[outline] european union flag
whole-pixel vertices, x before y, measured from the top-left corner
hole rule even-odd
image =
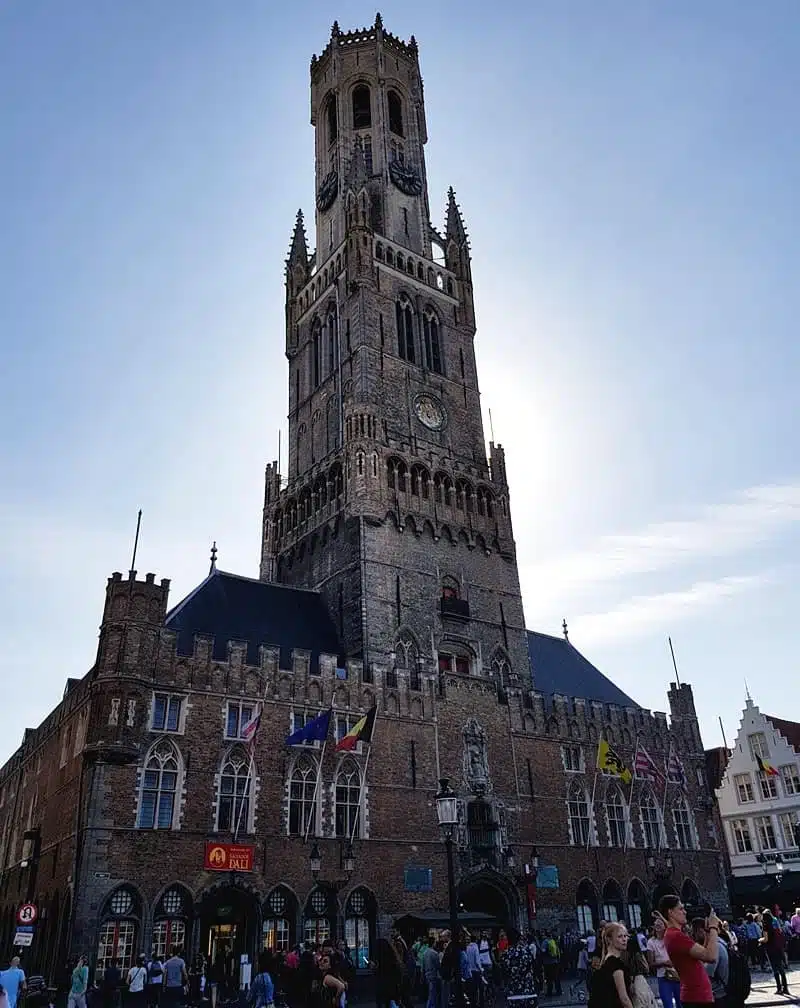
[[[299,745],[308,742],[319,741],[324,742],[328,734],[332,711],[330,708],[306,723],[303,727],[297,730],[288,736],[285,741],[285,745]]]

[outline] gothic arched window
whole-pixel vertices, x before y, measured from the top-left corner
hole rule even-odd
[[[430,308],[423,313],[423,335],[425,359],[425,366],[430,370],[436,373],[442,374],[442,359],[440,337],[440,325],[437,316]]]
[[[303,836],[307,834],[316,835],[317,827],[317,813],[316,790],[317,766],[309,756],[303,755],[296,762],[290,779],[289,796],[289,834]]]
[[[311,384],[312,388],[318,388],[321,378],[321,325],[318,319],[315,320],[312,332],[311,351]]]
[[[627,812],[625,803],[618,786],[611,786],[606,796],[606,817],[609,840],[609,845],[615,847],[626,847],[627,823]]]
[[[653,795],[650,791],[645,791],[640,800],[640,814],[643,842],[643,847],[656,849],[660,848],[661,834],[661,821],[659,809]]]
[[[389,123],[390,132],[402,137],[404,136],[402,102],[397,92],[391,89],[387,96]]]
[[[338,124],[336,102],[336,96],[332,93],[327,100],[326,109],[326,117],[328,133],[328,144],[334,143],[338,136]]]
[[[680,795],[672,809],[676,840],[677,849],[690,850],[696,847],[692,825],[691,814],[685,796]]]
[[[411,363],[415,363],[415,352],[413,322],[413,312],[409,300],[404,296],[396,304],[396,319],[398,339],[398,351],[401,358]]]
[[[292,922],[296,914],[296,900],[290,891],[281,886],[276,886],[266,899],[264,910],[263,939],[263,947],[270,950],[274,953],[288,952],[291,945],[292,929]]]
[[[335,310],[331,310],[328,315],[327,323],[328,350],[327,355],[328,373],[333,374],[338,366],[338,343],[337,320]]]
[[[185,945],[187,910],[187,900],[184,891],[176,886],[166,891],[162,897],[156,910],[156,919],[153,926],[152,946],[162,960],[169,956],[171,948]]]
[[[357,130],[371,127],[371,108],[370,91],[368,87],[362,84],[357,86],[353,91],[352,96],[353,124],[353,128]]]
[[[361,779],[358,766],[351,760],[346,760],[341,766],[336,778],[335,797],[335,831],[337,837],[349,838],[353,836],[354,830],[361,836],[363,829],[363,821],[360,815],[360,791]]]
[[[171,742],[161,741],[155,745],[147,758],[142,776],[141,796],[137,826],[144,829],[173,829],[177,823],[177,806],[176,797],[179,787],[180,765],[180,755]]]
[[[590,839],[590,816],[589,805],[585,790],[581,784],[577,781],[571,786],[568,797],[568,810],[569,826],[572,844],[578,846],[586,846]]]
[[[234,748],[227,755],[222,764],[219,776],[216,830],[220,832],[251,832],[251,802],[252,778],[250,772],[250,762],[243,749]]]

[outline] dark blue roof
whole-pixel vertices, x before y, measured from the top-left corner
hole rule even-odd
[[[548,696],[557,693],[570,697],[583,698],[599,702],[631,707],[641,706],[623,692],[584,657],[573,645],[563,638],[527,630],[528,649],[532,672],[534,689]]]
[[[266,645],[281,647],[281,667],[290,667],[292,649],[311,651],[312,667],[316,667],[320,653],[340,655],[342,650],[338,635],[319,593],[251,579],[216,570],[166,616],[166,627],[177,632],[178,654],[192,655],[195,633],[214,636],[213,658],[226,661],[228,654],[228,641],[247,642],[247,664],[259,665],[259,646]]]

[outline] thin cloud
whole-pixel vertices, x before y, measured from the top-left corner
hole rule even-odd
[[[773,574],[765,572],[756,575],[730,576],[718,580],[698,582],[685,589],[652,595],[636,596],[606,612],[587,614],[570,621],[570,628],[574,638],[581,646],[602,644],[638,636],[667,628],[679,620],[698,615],[739,595],[762,588],[774,581]]]
[[[577,588],[634,575],[660,571],[700,559],[735,554],[754,548],[776,537],[790,525],[800,521],[800,484],[756,486],[745,490],[728,502],[703,508],[694,519],[654,523],[635,533],[602,537],[588,549],[546,562],[534,568],[535,578],[549,597],[568,594]]]

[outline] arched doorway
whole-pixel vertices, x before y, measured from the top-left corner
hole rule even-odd
[[[601,915],[602,919],[609,923],[624,920],[623,897],[621,889],[618,883],[612,879],[608,879],[603,887],[602,896],[602,908]]]
[[[597,929],[598,917],[597,892],[592,882],[586,878],[579,883],[576,893],[576,914],[579,934],[584,935]]]
[[[255,963],[261,924],[261,909],[257,897],[250,891],[242,887],[226,885],[211,889],[202,896],[198,905],[198,913],[200,924],[200,951],[209,961],[217,966],[229,990],[238,990],[242,955],[247,955],[251,963]]]
[[[697,908],[701,902],[701,894],[699,888],[693,880],[686,878],[681,887],[680,893],[683,904],[688,908]]]
[[[458,888],[459,911],[465,914],[479,914],[491,919],[491,926],[500,927],[514,926],[518,924],[518,897],[513,887],[499,872],[483,871],[475,875],[462,880]]]

